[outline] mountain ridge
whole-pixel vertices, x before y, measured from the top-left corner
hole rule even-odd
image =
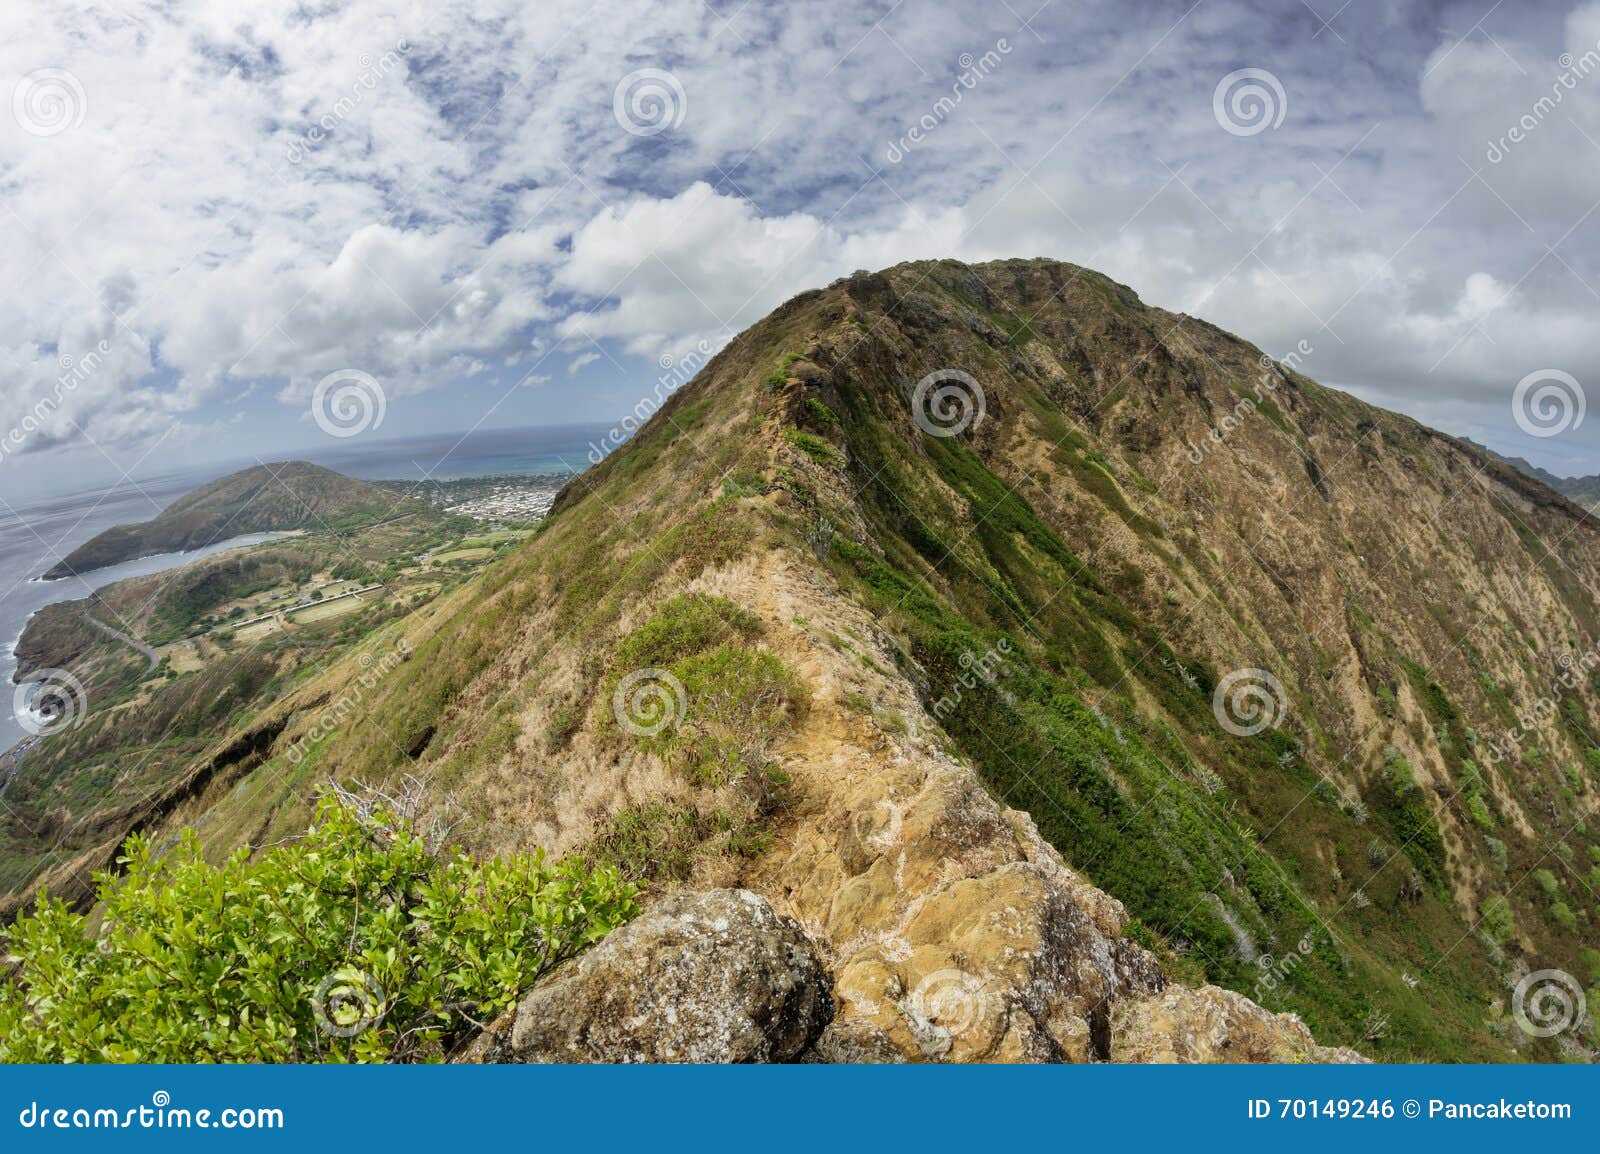
[[[201,820],[217,846],[266,843],[300,826],[315,781],[423,776],[469,817],[466,837],[483,852],[537,844],[617,863],[658,892],[746,885],[806,929],[830,970],[837,1007],[819,1054],[919,1060],[1329,1058],[1352,1046],[1382,1060],[1592,1057],[1591,1034],[1528,1037],[1514,1026],[1513,990],[1527,973],[1557,968],[1600,981],[1582,943],[1599,912],[1589,888],[1599,749],[1593,684],[1560,685],[1558,658],[1592,651],[1600,617],[1600,537],[1575,505],[1472,446],[1322,386],[1209,324],[1144,306],[1128,288],[1074,265],[1023,261],[923,262],[853,276],[787,302],[720,352],[620,450],[567,485],[535,538],[476,581],[375,634],[233,729],[142,823],[169,832]],[[1552,694],[1558,708],[1503,752],[1491,742]],[[951,988],[964,1028],[929,1017],[930,982]],[[408,656],[369,687],[361,671],[402,640]],[[361,687],[348,724],[320,722]]]

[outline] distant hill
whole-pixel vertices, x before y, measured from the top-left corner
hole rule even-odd
[[[305,461],[290,461],[256,466],[222,477],[180,498],[151,521],[111,527],[72,551],[44,575],[48,580],[88,572],[144,556],[191,550],[244,534],[301,529],[337,532],[408,512],[413,507],[380,488]]]
[[[1467,441],[1491,456],[1506,463],[1525,475],[1539,481],[1575,503],[1592,512],[1600,511],[1600,474],[1575,477],[1560,477],[1519,457],[1507,457],[1469,440]]]

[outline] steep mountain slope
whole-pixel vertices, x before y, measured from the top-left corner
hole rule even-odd
[[[655,889],[745,884],[800,920],[829,964],[839,1010],[818,1048],[822,1056],[976,1058],[1326,1057],[1295,1020],[1265,1015],[1245,998],[1304,1019],[1318,1039],[1386,1059],[1549,1059],[1593,1054],[1587,1026],[1536,1036],[1513,1023],[1513,988],[1527,972],[1558,969],[1593,983],[1597,872],[1594,652],[1600,540],[1581,509],[1470,446],[1324,388],[1206,323],[1144,306],[1132,291],[1090,271],[1046,261],[908,264],[799,296],[729,345],[626,446],[568,486],[538,537],[475,583],[399,622],[220,741],[142,820],[169,829],[196,822],[215,853],[295,832],[317,781],[423,776],[480,850],[541,844],[617,862]]]
[[[73,550],[44,575],[52,580],[159,553],[186,551],[244,534],[284,530],[335,528],[411,511],[410,502],[397,511],[395,498],[383,490],[303,460],[259,465],[220,478],[180,498],[148,522],[110,527]]]

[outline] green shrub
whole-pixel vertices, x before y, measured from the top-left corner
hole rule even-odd
[[[4,945],[16,964],[10,980],[0,984],[0,1060],[12,1062],[316,1062],[440,1060],[476,1032],[476,1025],[505,1011],[552,966],[598,940],[636,913],[635,890],[610,867],[589,871],[573,858],[548,866],[539,852],[484,861],[436,852],[404,822],[383,813],[359,813],[328,799],[304,839],[268,850],[253,862],[243,849],[216,867],[204,861],[191,832],[165,858],[141,835],[128,840],[125,878],[99,877],[102,923],[46,898],[9,928]]]
[[[735,644],[724,644],[704,653],[696,654],[672,666],[671,671],[683,685],[687,699],[686,716],[654,740],[659,750],[698,780],[712,785],[742,780],[749,775],[770,776],[765,753],[791,725],[791,707],[805,695],[802,684],[773,653]]]
[[[768,488],[765,476],[757,470],[744,470],[724,479],[722,492],[724,496],[735,498],[744,498],[760,496],[766,493]]]
[[[1490,853],[1491,858],[1495,864],[1503,873],[1506,869],[1508,862],[1507,848],[1502,840],[1492,837],[1486,837],[1485,841]]]
[[[839,422],[837,416],[832,409],[815,397],[806,397],[805,410],[809,418],[823,428],[837,426]]]
[[[1569,931],[1575,931],[1577,927],[1577,920],[1575,914],[1565,902],[1558,900],[1551,905],[1551,917],[1560,926]]]
[[[828,467],[839,462],[839,455],[834,446],[824,439],[814,434],[799,430],[792,430],[789,434],[789,440],[799,449],[818,463]]]
[[[1484,901],[1480,909],[1480,926],[1483,932],[1490,940],[1498,945],[1503,945],[1509,942],[1515,934],[1514,922],[1508,900],[1502,895],[1492,895]]]
[[[789,371],[792,365],[803,358],[797,353],[787,353],[781,360],[778,366],[768,372],[764,379],[768,388],[773,390],[780,389],[786,385],[790,375]]]
[[[1390,787],[1396,798],[1402,799],[1416,789],[1416,783],[1414,771],[1405,758],[1391,748],[1386,754],[1384,767]]]
[[[629,879],[647,882],[682,881],[690,877],[696,851],[714,831],[715,824],[686,806],[663,801],[624,808],[613,817],[609,826],[588,846],[587,851],[592,860],[613,866]]]
[[[1559,882],[1550,869],[1537,869],[1530,875],[1543,893],[1548,896],[1552,896],[1559,892]]]
[[[612,665],[622,673],[645,667],[667,666],[687,656],[705,651],[727,641],[753,638],[760,633],[760,619],[727,598],[699,593],[690,593],[671,598],[645,623],[627,636],[617,648]]]

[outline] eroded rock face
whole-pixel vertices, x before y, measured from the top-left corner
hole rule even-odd
[[[798,1059],[833,1017],[830,979],[813,945],[795,920],[778,914],[765,899],[747,890],[722,889],[668,897],[629,925],[613,933],[566,972],[537,987],[517,1008],[508,1046],[493,1056],[509,1062],[781,1062]]]
[[[834,958],[838,1014],[817,1044],[817,1057],[831,1061],[1088,1061],[1109,1059],[1111,1007],[1119,996],[1156,994],[1166,983],[1153,957],[1121,935],[1125,914],[1120,904],[1077,878],[1039,838],[1026,814],[1001,809],[960,766],[925,764],[867,781],[864,794],[845,798],[834,842],[827,820],[784,864],[783,872],[800,882],[784,897],[803,921],[815,927]]]
[[[1238,993],[1213,986],[1196,989],[1173,986],[1158,996],[1121,1002],[1112,1014],[1112,1059],[1121,1062],[1211,1063],[1224,1062],[1366,1062],[1365,1058],[1350,1050],[1317,1045],[1308,1028],[1294,1015],[1271,1013]]]
[[[1170,987],[1155,957],[1126,936],[1128,916],[1123,905],[1068,867],[1026,813],[1005,808],[985,790],[974,772],[919,732],[891,737],[862,717],[832,707],[829,696],[865,695],[877,713],[917,719],[923,708],[905,679],[876,673],[895,664],[886,644],[866,663],[848,664],[829,646],[791,655],[820,693],[783,765],[809,804],[782,841],[745,880],[805,926],[833,973],[836,1014],[811,1051],[820,1061],[919,1062],[1359,1060],[1358,1055],[1318,1047],[1298,1018],[1268,1013],[1242,996],[1210,988],[1198,991]],[[870,618],[824,596],[792,570],[776,564],[761,575],[762,613],[771,621],[810,620],[871,645],[878,635]]]

